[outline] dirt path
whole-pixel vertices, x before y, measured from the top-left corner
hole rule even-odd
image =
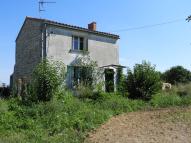
[[[144,143],[191,143],[191,108],[184,108],[180,109],[166,109],[154,111],[140,112],[131,113],[122,115],[111,119],[104,125],[102,126],[93,133],[91,133],[85,142],[88,143]]]

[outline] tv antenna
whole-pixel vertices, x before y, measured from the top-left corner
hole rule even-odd
[[[47,4],[52,4],[57,3],[53,1],[49,1],[39,0],[39,13],[46,11],[45,10],[44,5]]]
[[[186,19],[186,21],[190,22],[191,20],[191,15],[187,17],[189,18]]]

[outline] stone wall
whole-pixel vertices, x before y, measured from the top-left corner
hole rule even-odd
[[[15,64],[13,78],[13,84],[16,84],[17,80],[22,78],[26,78],[29,80],[32,73],[36,65],[41,61],[42,57],[42,26],[41,22],[28,19],[26,19],[20,32],[16,40],[16,49]]]

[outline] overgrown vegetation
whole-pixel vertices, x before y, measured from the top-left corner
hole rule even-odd
[[[98,67],[97,62],[93,61],[88,54],[87,56],[79,57],[76,58],[75,63],[72,64],[73,68],[74,68],[74,72],[77,70],[77,73],[74,73],[74,79],[73,86],[74,84],[75,95],[82,99],[92,99],[97,100],[95,99],[99,98],[101,91],[102,93],[103,83],[103,79],[102,81],[104,71],[100,68]]]
[[[9,98],[10,96],[10,88],[8,87],[0,87],[0,98]]]
[[[32,80],[28,85],[24,83],[22,86],[21,96],[23,101],[28,103],[33,102],[46,101],[50,101],[53,97],[55,93],[59,88],[63,88],[63,84],[65,79],[65,67],[63,63],[62,62],[54,61],[49,61],[45,59],[44,59],[35,69],[32,76]]]
[[[161,88],[161,82],[159,73],[156,70],[155,72],[155,67],[151,65],[151,64],[144,61],[143,62],[142,64],[136,64],[134,67],[133,72],[132,70],[128,70],[127,83],[127,87],[129,94],[128,98],[137,99],[150,100],[152,96],[153,95],[157,93]]]
[[[118,67],[117,70],[117,83],[116,81],[117,85],[117,92],[123,94],[125,97],[127,94],[127,80],[125,79],[127,79],[126,75],[123,74],[123,68],[122,67]]]
[[[53,100],[46,102],[42,102],[29,105],[24,105],[21,101],[16,98],[9,100],[0,100],[0,142],[12,142],[16,143],[25,142],[66,142],[70,143],[83,142],[84,139],[89,131],[96,128],[105,122],[113,116],[126,112],[131,112],[139,110],[145,110],[149,108],[155,108],[175,106],[186,106],[191,105],[191,95],[186,96],[182,97],[178,95],[174,92],[164,93],[156,94],[158,95],[152,97],[151,101],[135,100],[131,100],[119,94],[115,94],[101,93],[99,98],[95,100],[90,98],[82,99],[74,96],[71,92],[67,91],[63,91],[59,90],[61,91],[55,93]]]
[[[92,85],[86,84],[89,82],[80,82],[77,87],[77,94],[65,88],[63,82],[65,75],[65,69],[62,63],[52,63],[44,60],[34,71],[33,79],[31,85],[26,87],[25,97],[21,100],[17,97],[6,100],[0,100],[0,142],[7,143],[12,142],[16,143],[29,142],[38,142],[55,143],[59,142],[74,143],[83,142],[89,131],[93,130],[105,122],[113,116],[123,113],[149,109],[152,108],[159,108],[177,106],[191,106],[191,84],[173,86],[173,89],[169,91],[160,91],[160,79],[159,74],[151,64],[144,62],[135,66],[133,71],[129,71],[127,79],[123,74],[121,70],[119,70],[118,82],[119,84],[117,88],[118,89],[116,93],[104,93],[102,90],[102,83],[92,83]],[[130,94],[128,97],[123,95],[128,95],[127,88]],[[97,78],[99,77],[91,77],[91,79]],[[85,65],[86,68],[91,66]],[[25,103],[30,102],[30,105]]]
[[[97,62],[93,61],[90,57],[89,55],[84,55],[83,57],[79,56],[76,59],[74,63],[72,63],[72,65],[74,72],[74,81],[73,85],[77,87],[78,89],[78,85],[87,87],[92,89],[92,90],[96,88],[100,83],[102,78],[103,78],[103,73],[102,69],[98,67]],[[76,70],[76,74],[75,72]]]
[[[65,69],[63,63],[59,62],[54,62],[46,60],[43,60],[36,68],[34,71],[32,81],[32,85],[34,93],[34,96],[37,96],[38,101],[50,101],[53,97],[55,93],[62,84],[64,82],[65,76]]]
[[[118,114],[123,113],[121,112],[135,111],[142,108],[146,103],[139,101],[131,101],[119,95],[104,95],[103,94],[104,98],[97,100],[80,100],[79,98],[72,96],[74,95],[70,92],[65,91],[57,94],[53,101],[46,102],[42,102],[37,104],[33,104],[29,106],[24,105],[19,101],[17,99],[13,99],[8,101],[1,101],[0,104],[1,113],[0,116],[0,142],[64,142],[82,142],[85,137],[87,132],[97,127],[106,121],[111,117]]]

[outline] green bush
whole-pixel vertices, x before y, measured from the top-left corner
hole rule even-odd
[[[0,98],[9,98],[10,96],[10,88],[8,87],[0,87]]]
[[[82,84],[78,85],[76,92],[77,96],[80,98],[85,99],[89,99],[87,98],[91,99],[93,95],[93,89],[90,87],[86,86]]]
[[[190,96],[191,98],[191,83],[187,84],[180,84],[174,87],[174,90],[178,95],[183,96]]]
[[[182,106],[190,106],[191,104],[191,96],[185,96],[187,97],[182,97]]]
[[[126,87],[127,84],[126,75],[123,74],[123,69],[124,68],[121,67],[117,68],[117,81],[116,79],[117,92],[122,94],[125,95],[126,95],[127,91],[127,85]]]
[[[180,96],[182,100],[182,105],[187,106],[187,105],[191,105],[191,83],[187,84],[180,84],[176,86],[173,86],[172,92],[171,90],[170,93],[174,93]]]
[[[191,72],[183,67],[181,66],[176,66],[174,67],[173,67],[165,72],[165,73],[162,74],[162,78],[163,80],[172,84],[186,83],[191,82]]]
[[[133,71],[129,70],[128,69],[127,83],[127,87],[129,94],[129,96],[127,97],[134,99],[140,99],[147,100],[151,99],[152,95],[156,93],[161,89],[161,85],[160,76],[158,72],[156,71],[154,66],[151,66],[151,64],[144,61],[143,60],[142,64],[136,64],[134,67]]]
[[[85,86],[82,84],[80,85],[79,85],[76,91],[77,98],[78,97],[81,99],[88,99],[95,100],[99,100],[103,99],[105,94],[100,90],[95,90],[91,87]]]
[[[45,60],[43,60],[35,69],[33,73],[32,80],[32,89],[30,90],[32,95],[33,95],[33,100],[44,101],[50,101],[53,97],[55,92],[58,88],[60,86],[64,83],[65,73],[65,69],[64,64],[63,64],[60,62],[56,62]],[[29,100],[31,100],[30,98]]]

